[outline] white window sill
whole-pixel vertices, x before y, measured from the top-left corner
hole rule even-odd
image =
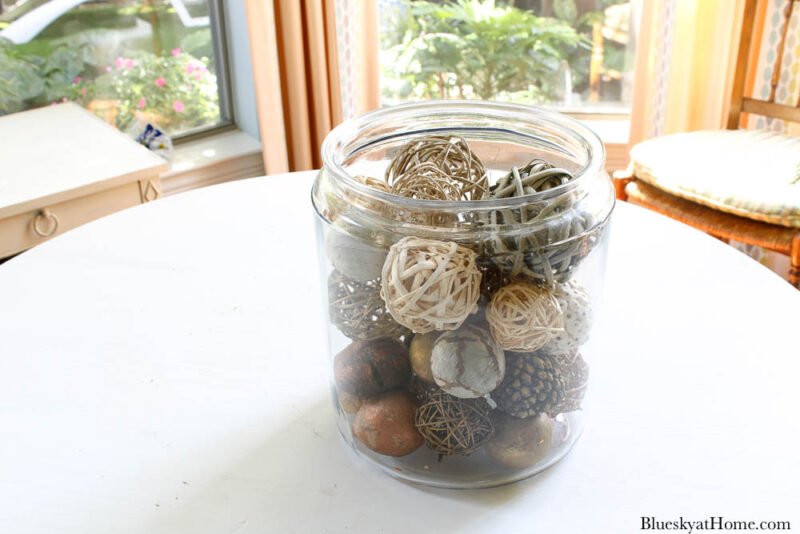
[[[258,140],[238,129],[221,133],[179,145],[175,147],[169,171],[162,176],[162,189],[165,196],[197,188],[238,179],[264,175],[264,170],[261,145]]]
[[[598,135],[604,143],[606,151],[606,169],[609,173],[626,168],[629,161],[629,144],[630,122],[630,118],[625,116],[610,118],[596,118],[584,119],[578,116],[577,119],[598,134]]]

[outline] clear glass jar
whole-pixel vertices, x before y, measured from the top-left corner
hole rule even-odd
[[[324,166],[313,187],[312,200],[316,210],[321,270],[329,323],[332,391],[341,435],[359,454],[395,477],[438,487],[471,488],[500,485],[536,474],[565,456],[583,429],[589,368],[581,348],[588,338],[603,285],[609,220],[614,204],[613,186],[604,169],[604,146],[592,131],[569,117],[527,106],[475,101],[436,101],[385,108],[346,122],[330,132],[322,148]],[[394,156],[409,142],[431,134],[462,137],[485,167],[489,185],[537,158],[571,172],[574,178],[543,191],[485,200],[423,200],[395,195],[378,186]]]

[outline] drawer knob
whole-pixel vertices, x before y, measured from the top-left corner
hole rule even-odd
[[[48,237],[53,235],[57,230],[59,225],[59,221],[56,215],[47,209],[43,209],[38,212],[33,220],[32,226],[35,233],[42,237]]]

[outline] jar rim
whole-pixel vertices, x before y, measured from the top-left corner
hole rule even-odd
[[[404,207],[426,210],[434,208],[439,209],[481,210],[519,207],[546,198],[552,198],[570,191],[589,178],[599,175],[605,163],[605,150],[603,142],[593,130],[572,117],[536,106],[512,103],[477,100],[432,100],[405,103],[378,109],[343,122],[332,130],[325,138],[321,151],[323,171],[331,175],[334,180],[367,196]],[[359,132],[382,123],[393,117],[409,114],[423,116],[452,115],[460,112],[472,114],[483,114],[493,118],[509,120],[531,124],[546,124],[565,136],[571,137],[586,151],[587,163],[574,174],[573,180],[544,191],[514,197],[474,200],[434,200],[403,197],[368,186],[355,178],[343,167],[343,160],[350,154],[343,154],[341,148],[356,138]]]

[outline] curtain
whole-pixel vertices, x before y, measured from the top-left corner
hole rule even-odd
[[[744,0],[648,0],[643,4],[642,23],[637,51],[630,138],[631,145],[652,137],[691,130],[724,128],[729,106],[744,5]]]
[[[324,138],[331,129],[342,120],[342,112],[334,8],[334,0],[246,0],[246,5],[261,135],[267,173],[307,170],[321,167],[320,147]]]

